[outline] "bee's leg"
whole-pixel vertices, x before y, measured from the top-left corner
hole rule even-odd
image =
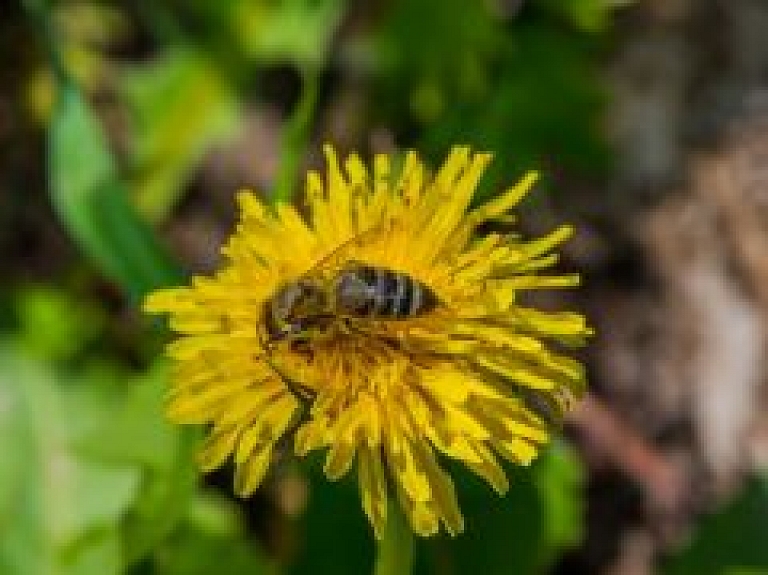
[[[398,331],[396,335],[396,340],[400,348],[404,351],[409,353],[413,351],[409,344],[407,338],[405,337],[406,333],[402,331]]]
[[[305,357],[310,361],[311,361],[314,356],[314,353],[312,347],[307,340],[293,340],[290,345],[292,351]]]
[[[345,324],[347,333],[358,335],[364,337],[371,337],[372,333],[360,328],[358,325],[355,325],[354,320],[345,320]],[[393,337],[386,337],[380,334],[373,336],[380,342],[392,348],[396,348],[398,343]]]
[[[366,337],[371,337],[371,332],[361,328],[359,323],[356,322],[354,318],[344,318],[338,322],[340,326],[340,330],[344,330],[341,332],[348,335],[356,335]]]
[[[336,324],[341,333],[346,335],[350,335],[354,333],[359,333],[359,331],[355,330],[352,325],[350,318],[341,318]]]
[[[300,382],[292,378],[279,369],[271,360],[268,356],[264,356],[266,362],[283,383],[288,391],[298,400],[305,410],[309,408],[316,398],[317,393],[305,386]]]

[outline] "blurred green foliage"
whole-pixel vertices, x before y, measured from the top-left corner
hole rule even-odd
[[[583,513],[583,476],[580,461],[565,444],[551,446],[530,468],[507,468],[512,487],[506,496],[497,500],[495,495],[485,483],[458,468],[450,470],[458,479],[457,487],[463,512],[466,518],[466,532],[455,540],[447,538],[424,542],[420,546],[421,555],[418,573],[464,573],[477,572],[489,575],[504,575],[512,573],[537,573],[546,571],[564,549],[577,546],[582,537]]]
[[[562,443],[552,447],[529,468],[507,467],[512,486],[506,497],[500,498],[483,482],[460,466],[446,462],[457,484],[457,492],[466,523],[465,533],[454,539],[444,535],[434,539],[416,541],[414,574],[479,572],[488,574],[537,573],[551,566],[562,550],[577,546],[582,538],[583,512],[583,474],[580,462],[573,451]],[[289,573],[320,573],[349,574],[370,573],[372,569],[373,543],[366,518],[361,514],[356,481],[352,477],[335,484],[329,484],[322,474],[320,462],[308,466],[311,488],[307,507],[298,526],[302,537],[297,556],[291,566]]]
[[[402,125],[405,117],[422,125],[419,147],[437,161],[451,142],[462,142],[498,153],[500,157],[483,180],[478,198],[485,197],[526,170],[544,165],[573,171],[583,175],[600,173],[609,167],[610,155],[600,133],[600,115],[606,100],[595,67],[609,13],[608,3],[601,0],[570,1],[546,0],[527,2],[519,21],[505,22],[483,2],[427,0],[419,2],[400,1],[381,31],[379,41],[388,73],[380,75],[381,99],[380,121],[393,126]],[[429,34],[413,22],[429,22]]]
[[[699,575],[716,574],[729,575],[768,574],[768,547],[765,543],[768,532],[768,475],[764,474],[753,478],[741,494],[717,513],[705,518],[685,550],[673,557],[668,558],[663,572],[668,575]]]
[[[152,564],[155,572],[167,575],[208,575],[212,573],[219,575],[271,575],[277,572],[276,566],[268,559],[257,541],[247,533],[242,515],[233,502],[213,493],[204,492],[197,495],[177,528],[155,551]]]
[[[177,202],[184,189],[183,185],[210,146],[234,134],[239,116],[238,104],[234,94],[212,60],[203,51],[181,48],[170,50],[160,58],[148,65],[127,70],[123,77],[121,94],[134,119],[135,144],[132,151],[132,160],[135,170],[135,192],[137,206],[142,213],[154,220],[165,218]]]
[[[62,76],[57,90],[59,98],[51,122],[49,132],[50,180],[52,201],[60,217],[82,249],[94,262],[104,274],[124,289],[135,301],[152,289],[173,284],[181,279],[176,267],[157,242],[148,225],[135,214],[97,121],[77,88],[68,77]]]
[[[597,74],[601,49],[611,28],[608,0],[550,0],[467,2],[460,0],[400,0],[359,3],[337,0],[224,0],[220,2],[109,2],[24,0],[38,44],[50,53],[28,72],[27,108],[44,121],[48,137],[48,188],[57,219],[83,255],[71,264],[85,279],[72,272],[39,283],[9,276],[0,298],[13,317],[0,337],[0,573],[12,575],[137,575],[317,573],[358,574],[372,570],[374,545],[352,478],[330,485],[311,461],[296,472],[308,491],[306,506],[295,516],[283,512],[273,499],[282,479],[278,474],[264,491],[262,504],[235,501],[228,491],[200,484],[192,462],[196,432],[171,426],[162,417],[167,366],[146,356],[157,351],[150,329],[136,318],[135,304],[149,290],[181,281],[180,265],[168,255],[150,225],[172,221],[211,149],[239,137],[248,114],[270,105],[285,113],[274,147],[280,151],[273,194],[289,200],[300,178],[300,167],[311,144],[324,139],[341,90],[357,85],[365,104],[351,125],[386,128],[399,146],[418,148],[436,160],[454,143],[467,143],[499,153],[482,193],[489,194],[524,170],[543,164],[587,176],[608,170],[611,158],[599,133],[605,95]],[[578,545],[584,533],[584,471],[575,452],[558,443],[529,469],[509,469],[513,487],[503,500],[463,469],[452,469],[468,526],[463,537],[419,541],[415,548],[417,573],[536,573],[553,567],[563,550]],[[766,566],[759,537],[766,532],[765,481],[754,484],[742,499],[707,523],[688,551],[668,563],[669,573],[752,573]],[[270,92],[270,79],[287,68],[300,80],[299,95]],[[365,149],[367,133],[341,134]],[[276,528],[274,538],[253,527],[254,520]],[[104,122],[116,110],[125,123]],[[725,541],[734,553],[719,553]],[[746,528],[756,539],[740,538]]]
[[[0,506],[4,519],[0,532],[0,573],[121,573],[126,558],[124,550],[147,543],[135,541],[151,532],[160,511],[155,505],[149,513],[142,511],[142,502],[151,498],[154,486],[174,491],[174,497],[181,501],[191,493],[191,482],[174,479],[179,467],[172,463],[180,446],[180,432],[162,422],[159,398],[164,384],[162,372],[156,370],[129,385],[117,385],[100,374],[96,379],[82,377],[75,381],[60,381],[54,371],[5,342],[0,348],[0,395],[4,415],[0,422],[0,442],[5,460],[0,477]],[[163,426],[159,433],[153,433],[151,442],[136,443],[114,424],[115,420],[135,420],[137,425]],[[131,449],[112,448],[109,439],[120,439],[131,444]],[[138,530],[126,529],[128,522],[143,523]],[[152,402],[142,396],[153,390],[155,398]],[[136,456],[143,449],[144,460]],[[186,477],[194,477],[188,468]]]
[[[104,575],[123,573],[126,567],[148,559],[163,567],[163,573],[204,573],[183,567],[206,550],[225,552],[233,559],[229,573],[267,573],[267,562],[253,542],[245,544],[242,519],[226,504],[196,491],[196,473],[192,466],[190,434],[164,422],[161,411],[166,385],[166,370],[161,364],[138,376],[115,368],[89,369],[65,376],[8,341],[0,343],[0,443],[4,459],[0,477],[0,572],[11,574],[83,574]]]
[[[18,324],[16,340],[21,348],[32,357],[52,363],[60,363],[74,359],[85,345],[102,335],[107,318],[103,310],[94,302],[80,301],[65,291],[48,286],[28,286],[18,292],[14,303]]]
[[[160,34],[164,49],[152,63],[128,65],[122,77],[121,94],[134,119],[134,142],[131,158],[136,184],[137,205],[144,214],[155,221],[165,218],[177,203],[193,170],[211,147],[236,135],[239,122],[243,115],[242,102],[248,98],[248,91],[262,66],[280,63],[292,64],[305,74],[313,73],[323,68],[333,35],[342,13],[343,3],[339,0],[266,2],[262,0],[228,0],[214,3],[178,4],[179,20],[174,22],[175,35]],[[161,15],[166,22],[173,18],[168,7],[149,7],[149,11],[156,19]],[[295,172],[299,163],[289,162],[288,170]],[[306,143],[302,138],[295,144],[302,148]],[[295,176],[288,181],[295,183]]]

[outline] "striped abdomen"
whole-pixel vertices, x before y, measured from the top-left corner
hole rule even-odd
[[[438,299],[432,290],[417,280],[405,274],[387,269],[363,264],[356,264],[341,271],[336,280],[336,301],[337,313],[353,317],[365,317],[385,319],[404,319],[418,316],[434,309],[438,303]]]

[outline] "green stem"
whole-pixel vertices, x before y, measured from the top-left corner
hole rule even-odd
[[[386,524],[382,540],[377,541],[377,554],[374,575],[407,575],[412,572],[413,554],[413,537],[411,528],[398,502],[390,498]]]
[[[22,0],[21,4],[32,24],[47,53],[50,66],[53,73],[56,78],[58,84],[62,84],[69,80],[59,47],[59,41],[57,34],[50,17],[50,7],[45,0]]]
[[[312,122],[316,105],[318,88],[316,74],[305,72],[302,76],[302,93],[293,113],[284,126],[281,143],[280,160],[272,196],[272,203],[276,205],[281,202],[290,202],[297,185],[300,165],[310,134]]]

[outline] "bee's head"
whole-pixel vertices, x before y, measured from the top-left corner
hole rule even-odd
[[[325,290],[320,282],[307,279],[303,279],[296,282],[289,283],[280,288],[271,299],[266,302],[264,311],[267,330],[271,341],[288,340],[308,340],[317,334],[323,332],[332,318],[329,299]]]

